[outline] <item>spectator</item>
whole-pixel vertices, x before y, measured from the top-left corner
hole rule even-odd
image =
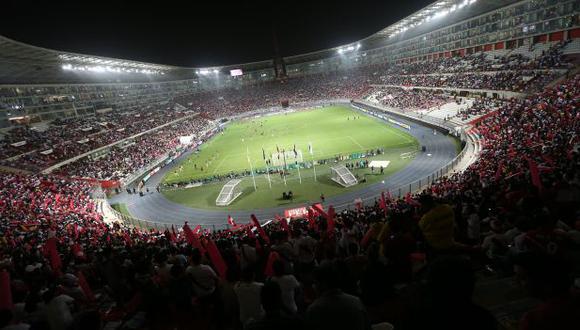
[[[254,270],[251,268],[242,269],[242,278],[240,282],[234,286],[234,290],[238,298],[238,302],[240,309],[240,323],[245,324],[252,320],[260,319],[263,315],[264,311],[262,308],[260,297],[260,293],[264,285],[254,281]]]
[[[262,302],[262,306],[265,312],[265,316],[261,319],[250,322],[245,328],[247,330],[299,330],[304,329],[303,322],[299,319],[285,314],[283,310],[282,294],[278,285],[274,282],[266,282],[261,291],[260,297]]]
[[[340,276],[336,263],[329,261],[325,261],[315,270],[315,280],[316,288],[319,294],[319,298],[314,301],[307,311],[306,318],[306,322],[308,329],[328,329],[370,330],[370,324],[367,313],[363,305],[359,299],[353,296],[343,293],[339,286],[340,284]]]

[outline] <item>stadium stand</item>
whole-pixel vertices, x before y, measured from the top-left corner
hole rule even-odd
[[[232,324],[240,322],[230,310],[215,307],[237,302],[223,292],[240,277],[262,281],[270,278],[285,295],[288,280],[298,283],[303,294],[294,297],[298,310],[306,313],[306,324],[320,321],[315,306],[326,303],[319,298],[310,308],[304,310],[305,302],[313,300],[312,284],[316,285],[365,307],[368,323],[387,321],[399,328],[419,328],[425,321],[464,327],[485,323],[494,326],[493,316],[471,302],[472,281],[455,288],[457,296],[435,295],[424,293],[425,297],[450,299],[436,302],[446,307],[435,314],[427,312],[433,305],[412,304],[412,294],[405,289],[419,274],[417,268],[426,257],[431,282],[442,290],[450,290],[442,276],[461,274],[463,280],[473,281],[473,267],[477,270],[486,265],[498,273],[510,273],[514,263],[528,274],[535,285],[552,286],[561,281],[558,291],[548,291],[561,297],[558,305],[551,305],[555,313],[577,305],[574,295],[562,291],[569,283],[568,272],[561,262],[573,263],[579,235],[575,214],[578,204],[574,194],[579,154],[575,146],[579,141],[575,129],[580,93],[580,76],[521,101],[505,102],[497,111],[476,124],[484,144],[479,160],[463,173],[444,178],[418,195],[395,199],[387,197],[385,201],[338,213],[334,219],[319,214],[309,220],[277,221],[260,229],[258,238],[245,229],[209,233],[190,228],[144,231],[102,222],[90,197],[90,185],[85,182],[46,176],[25,176],[2,174],[2,206],[3,252],[13,257],[2,262],[9,266],[12,283],[52,283],[45,292],[42,285],[12,286],[14,306],[29,307],[17,316],[19,322],[55,322],[56,315],[43,313],[40,305],[28,305],[35,296],[53,305],[63,295],[73,297],[76,308],[90,310],[98,300],[105,321],[125,319],[138,324],[172,324],[184,319],[197,323],[206,318]],[[574,322],[575,314],[544,315],[538,308],[525,314],[522,322]],[[212,313],[195,316],[188,311],[214,305]],[[471,263],[458,257],[435,258],[448,253],[470,255]],[[160,294],[176,285],[180,288],[178,296]],[[545,274],[538,267],[553,265],[552,274]],[[87,315],[66,309],[77,319]],[[424,319],[417,321],[414,310],[421,311]],[[200,258],[200,249],[207,250],[208,259]],[[133,283],[130,273],[145,281]],[[185,274],[194,277],[194,282],[183,281]],[[456,285],[461,276],[447,278]],[[140,316],[145,310],[150,319],[146,321]],[[457,303],[463,304],[461,313],[457,313]],[[165,307],[181,306],[172,312]],[[119,270],[108,274],[109,266]],[[198,297],[198,303],[191,303],[193,297]],[[202,287],[194,283],[209,283]]]
[[[0,160],[0,329],[334,329],[370,329],[372,324],[395,329],[576,329],[580,321],[580,136],[579,123],[580,83],[575,56],[580,52],[577,1],[477,1],[478,17],[462,15],[423,31],[411,28],[405,37],[393,25],[365,41],[394,40],[382,47],[361,49],[360,64],[341,64],[348,55],[333,49],[321,53],[287,58],[289,78],[260,80],[267,70],[258,67],[255,80],[225,81],[223,87],[188,78],[177,68],[151,66],[151,70],[167,70],[167,75],[147,83],[133,71],[121,82],[96,84],[90,72],[73,77],[54,68],[22,75],[14,74],[21,64],[7,65],[3,54],[21,49],[5,38],[0,38],[0,70],[27,81],[17,87],[0,85],[1,127]],[[142,226],[122,221],[103,198],[102,181],[126,181],[150,167],[189,148],[180,142],[185,135],[201,143],[221,120],[281,106],[282,99],[294,104],[329,99],[363,100],[420,116],[432,116],[463,127],[470,143],[474,164],[434,181],[413,194],[397,197],[386,193],[347,209],[336,210],[328,205],[313,205],[303,217],[292,219],[228,219],[229,229],[212,231],[195,224],[194,218],[183,224]],[[47,67],[56,53],[38,49],[35,60]],[[517,97],[501,97],[492,91],[516,92]],[[0,77],[1,83],[14,83],[9,75]],[[493,37],[485,33],[494,24]]]

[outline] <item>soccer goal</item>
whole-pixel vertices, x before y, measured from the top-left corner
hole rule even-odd
[[[358,181],[354,175],[343,165],[336,165],[338,166],[331,167],[331,179],[344,187],[349,187],[357,184],[359,182]]]
[[[227,182],[222,188],[216,200],[216,206],[226,206],[230,204],[238,197],[243,193],[239,185],[242,179],[234,179]]]

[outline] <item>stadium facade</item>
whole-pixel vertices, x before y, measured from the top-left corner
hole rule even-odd
[[[0,128],[11,127],[11,120],[24,119],[34,122],[89,115],[103,109],[119,111],[165,106],[173,97],[222,88],[237,88],[244,85],[264,83],[282,77],[297,77],[312,74],[321,74],[382,63],[402,63],[428,60],[524,47],[539,43],[580,38],[580,2],[573,0],[531,0],[521,1],[499,0],[445,0],[436,2],[363,40],[347,45],[305,54],[259,62],[208,68],[191,68],[161,65],[64,52],[37,47],[0,37]],[[242,70],[243,75],[233,76],[231,70]]]

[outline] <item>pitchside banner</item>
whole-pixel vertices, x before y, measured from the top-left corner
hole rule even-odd
[[[307,216],[308,214],[308,208],[306,207],[300,207],[298,208],[288,209],[284,211],[284,214],[285,218],[293,218],[291,219],[298,218],[303,218]],[[320,204],[314,204],[319,208],[323,209],[322,205]]]
[[[391,118],[388,118],[388,120],[389,122],[397,125],[404,128],[409,130],[411,129],[410,125],[400,122]]]

